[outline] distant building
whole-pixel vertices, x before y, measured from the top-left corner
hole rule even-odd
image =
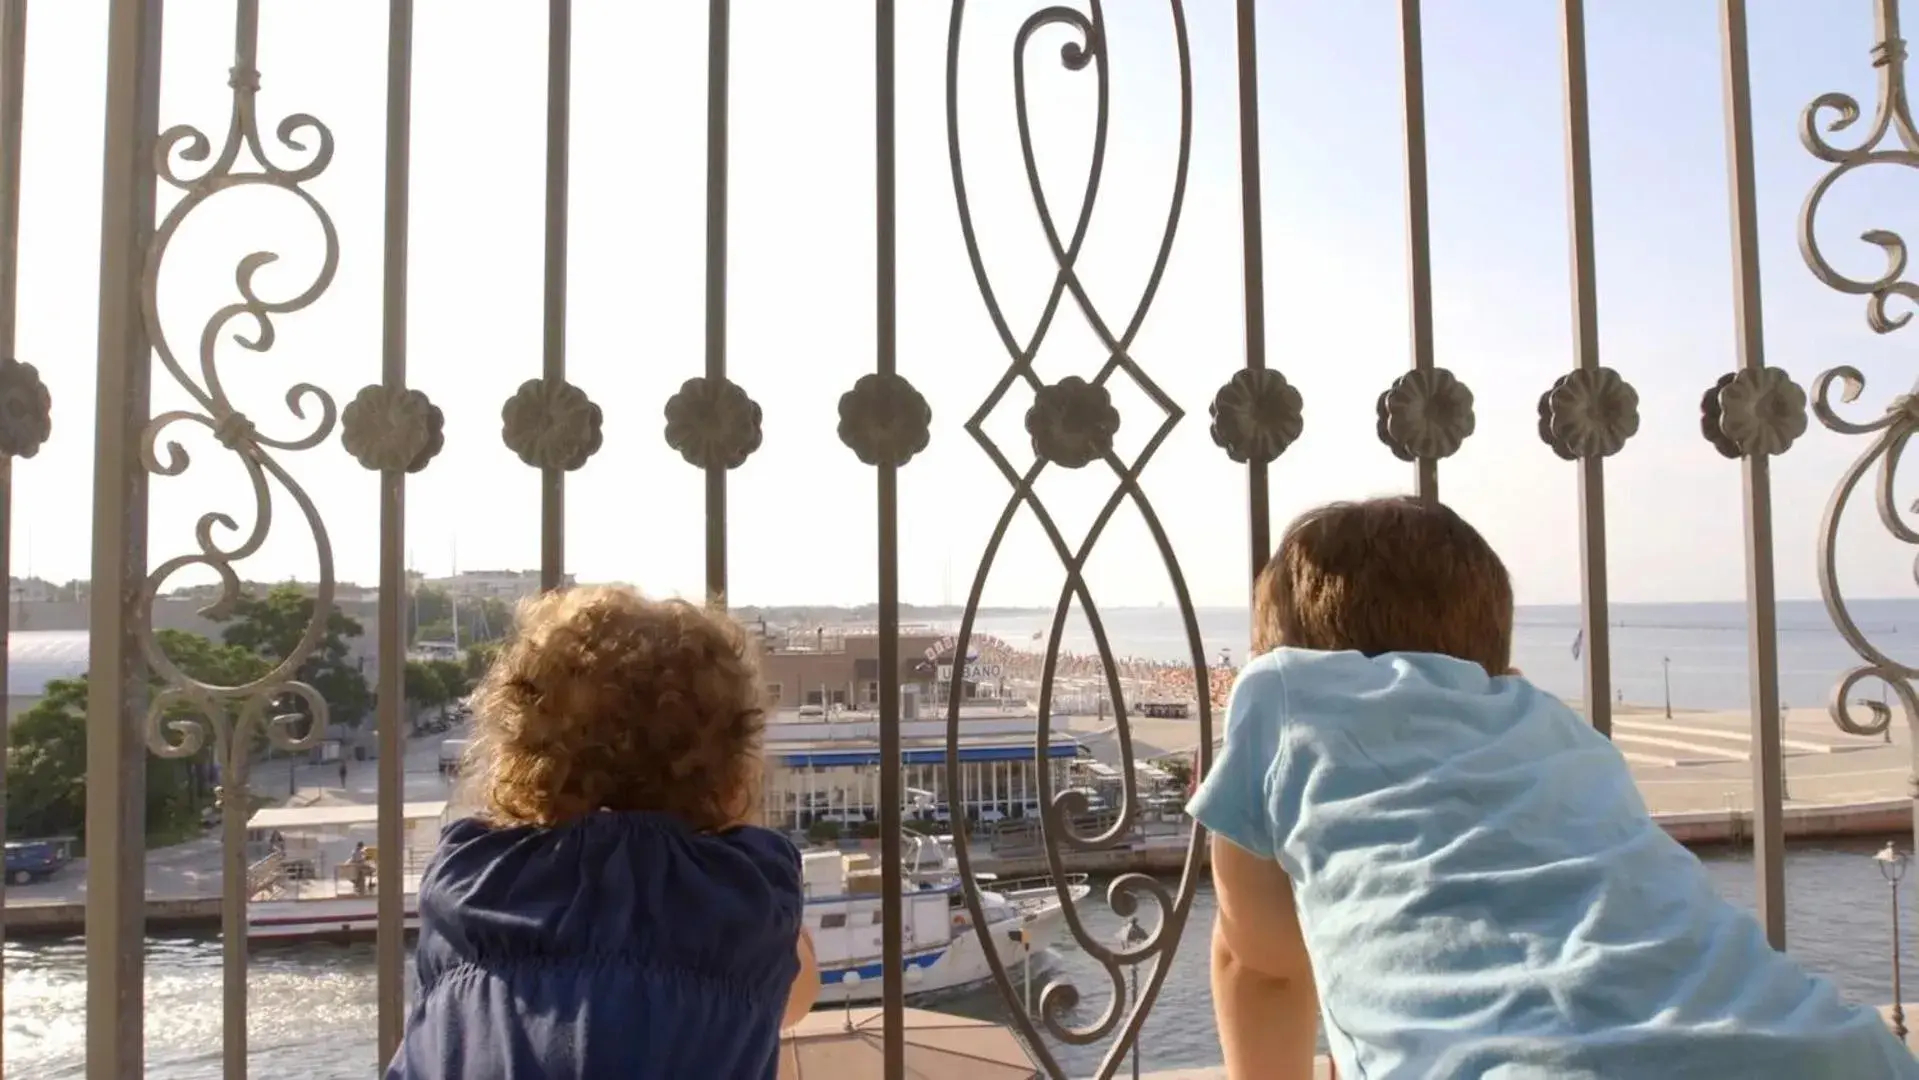
[[[762,624],[757,627],[763,677],[770,709],[783,710],[810,707],[876,710],[880,699],[880,637],[875,627],[820,626],[809,628],[770,629]],[[955,673],[952,637],[932,627],[901,627],[898,652],[903,715],[912,720],[918,713],[918,705],[945,705]],[[1004,674],[996,665],[980,663],[977,654],[958,667],[958,696],[963,701],[991,701],[1003,696]]]
[[[910,817],[983,820],[1036,816],[1039,812],[1040,769],[1047,769],[1051,791],[1064,791],[1072,782],[1072,768],[1082,755],[1079,744],[1067,732],[1053,731],[1043,757],[1038,748],[1033,713],[969,708],[962,714],[958,777],[948,777],[946,720],[904,720],[900,726],[903,812]],[[880,809],[878,723],[874,715],[849,713],[828,720],[804,714],[776,716],[767,728],[764,751],[768,766],[763,787],[763,819],[775,828],[802,829],[821,819],[847,824],[876,820]]]
[[[761,668],[770,709],[791,709],[808,706],[872,709],[879,705],[879,635],[871,628],[820,627],[808,630],[760,631]],[[924,652],[940,639],[938,632],[902,629],[900,639],[901,685],[916,688],[919,699],[932,701],[937,670],[924,662]]]
[[[68,653],[79,665],[69,672],[60,664],[30,689],[28,707],[37,700],[46,679],[78,676],[86,671],[87,641],[91,607],[85,601],[57,600],[36,603],[16,602],[9,606],[9,658],[22,656],[23,643],[36,642],[49,649],[57,638],[70,637],[79,643]],[[226,625],[209,620],[201,613],[219,595],[217,586],[186,589],[155,599],[150,606],[151,625],[155,630],[172,629],[200,635],[219,643]],[[370,685],[377,685],[378,669],[377,595],[369,592],[359,595],[336,596],[336,609],[359,624],[361,635],[348,639],[346,662],[358,668]],[[19,670],[9,667],[9,719],[15,714],[16,687],[23,686]],[[258,596],[271,586],[251,585],[247,588]],[[27,655],[26,662],[33,666],[39,653]]]
[[[7,650],[7,721],[9,725],[21,713],[29,709],[44,696],[47,684],[56,679],[74,679],[86,674],[89,664],[89,635],[84,631],[15,631],[9,635]]]
[[[459,572],[450,576],[435,578],[419,578],[419,584],[442,590],[460,599],[496,599],[510,603],[541,592],[541,573],[537,570],[477,570]],[[575,577],[569,574],[563,576],[561,584],[566,589],[575,585]]]

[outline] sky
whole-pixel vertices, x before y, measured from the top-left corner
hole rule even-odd
[[[837,398],[874,365],[873,32],[869,5],[735,0],[732,44],[728,371],[764,408],[764,446],[729,480],[730,596],[737,604],[862,603],[876,596],[875,475],[837,440]],[[1601,356],[1639,389],[1642,430],[1607,466],[1610,578],[1617,601],[1737,600],[1745,590],[1740,471],[1699,436],[1699,395],[1736,362],[1717,3],[1609,0],[1588,5]],[[703,588],[703,478],[663,442],[663,402],[703,365],[705,5],[579,0],[573,49],[567,376],[604,409],[604,448],[567,481],[567,567],[578,576],[693,596]],[[1441,468],[1441,492],[1503,552],[1522,603],[1575,602],[1580,594],[1576,473],[1537,438],[1534,402],[1573,363],[1558,4],[1517,0],[1451,0],[1426,5],[1426,68],[1437,360],[1475,391],[1478,431]],[[421,572],[538,566],[538,476],[502,444],[500,406],[541,364],[546,4],[500,0],[420,0],[415,33],[408,378],[447,412],[447,450],[408,483],[407,547]],[[1305,434],[1271,469],[1273,524],[1326,500],[1411,490],[1412,472],[1376,440],[1373,400],[1410,362],[1397,4],[1276,0],[1258,6],[1268,357],[1303,393]],[[14,473],[13,572],[61,580],[89,575],[106,0],[34,4],[29,25],[18,356],[38,366],[54,397],[54,436]],[[899,364],[934,409],[933,444],[901,472],[901,592],[909,603],[964,602],[1009,487],[962,426],[1008,364],[966,260],[946,147],[947,4],[909,0],[898,11]],[[1195,603],[1240,604],[1247,588],[1247,477],[1208,437],[1206,405],[1244,359],[1234,18],[1226,0],[1188,3],[1193,111],[1191,170],[1170,263],[1132,354],[1185,412],[1142,480]],[[343,404],[380,373],[385,4],[263,4],[260,106],[270,150],[279,117],[311,112],[334,131],[336,158],[306,189],[340,232],[338,277],[314,305],[276,320],[277,344],[263,355],[222,343],[213,359],[237,407],[282,439],[311,429],[285,409],[287,387],[313,381]],[[1879,338],[1866,327],[1863,302],[1814,281],[1795,246],[1795,214],[1824,167],[1797,144],[1798,114],[1818,94],[1841,89],[1872,103],[1872,3],[1751,4],[1753,93],[1767,357],[1803,384],[1838,362],[1865,371],[1864,417],[1904,391],[1911,331]],[[1168,212],[1179,118],[1178,52],[1166,3],[1107,3],[1112,110],[1108,161],[1080,271],[1105,320],[1124,325],[1136,305]],[[1012,94],[1013,33],[1035,4],[974,0],[961,27],[958,114],[966,181],[991,283],[1016,328],[1030,328],[1053,272],[1019,162]],[[233,265],[252,250],[282,255],[258,280],[267,295],[292,296],[314,280],[323,235],[310,209],[284,191],[216,195],[184,224],[162,261],[161,322],[191,372],[208,316],[233,298]],[[1059,65],[1068,29],[1050,28],[1029,50],[1029,99],[1044,188],[1058,218],[1074,217],[1091,140],[1093,75]],[[1814,425],[1774,466],[1779,594],[1813,597],[1817,522],[1835,482],[1866,441]],[[233,5],[179,0],[167,8],[162,123],[226,128]],[[321,510],[341,581],[377,580],[377,480],[346,455],[335,437],[279,459]],[[216,510],[249,525],[256,510],[243,473],[211,439],[179,427],[191,468],[151,483],[150,564],[192,549],[194,520]],[[1865,228],[1911,229],[1912,176],[1890,167],[1856,174],[1829,197],[1819,235],[1841,269],[1869,275],[1881,256],[1854,239]],[[1130,505],[1099,540],[1086,575],[1102,606],[1174,603],[1169,567]],[[1063,580],[1058,560],[1024,511],[984,579],[987,604],[1052,605]],[[1913,557],[1861,506],[1841,534],[1839,566],[1850,596],[1909,596]],[[236,570],[251,580],[314,577],[317,540],[279,489],[268,544]],[[1075,543],[1115,481],[1101,466],[1048,470],[1039,491]],[[1094,374],[1104,357],[1082,318],[1067,311],[1037,358],[1044,378]],[[1121,377],[1119,449],[1135,453],[1161,414]],[[984,426],[1018,465],[1031,461],[1019,391]],[[155,371],[154,412],[189,403],[165,371]]]

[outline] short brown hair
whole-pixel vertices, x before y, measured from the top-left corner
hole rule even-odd
[[[1254,650],[1260,654],[1282,645],[1327,651],[1354,650],[1371,656],[1398,651],[1438,653],[1476,662],[1495,676],[1510,671],[1513,606],[1512,585],[1502,561],[1477,531],[1445,505],[1406,496],[1327,504],[1302,514],[1290,526],[1254,589]]]
[[[475,695],[475,739],[468,755],[470,793],[482,817],[498,825],[555,825],[601,810],[669,812],[701,830],[718,830],[740,822],[757,806],[763,695],[756,658],[743,629],[725,614],[680,600],[649,600],[627,587],[581,587],[528,599],[518,609],[515,634],[492,665]]]

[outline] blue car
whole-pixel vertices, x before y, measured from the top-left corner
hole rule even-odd
[[[49,838],[43,839],[7,842],[5,846],[5,870],[7,881],[16,886],[49,879],[72,860],[71,850],[72,838]]]

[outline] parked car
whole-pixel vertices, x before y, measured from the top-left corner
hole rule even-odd
[[[61,837],[9,842],[5,844],[5,871],[8,882],[15,885],[24,885],[49,879],[72,861],[71,846],[74,838]]]

